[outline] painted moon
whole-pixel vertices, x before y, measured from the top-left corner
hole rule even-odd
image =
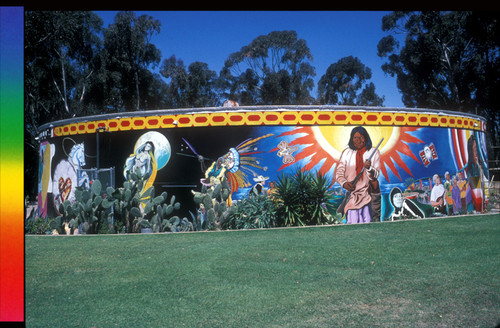
[[[134,152],[136,152],[138,148],[146,142],[151,141],[154,145],[155,149],[154,154],[157,164],[157,170],[159,170],[165,166],[168,162],[171,156],[171,147],[169,142],[167,138],[162,134],[158,132],[153,131],[144,134],[138,139],[136,143],[134,148]]]

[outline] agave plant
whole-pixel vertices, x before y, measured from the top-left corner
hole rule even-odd
[[[329,213],[334,212],[333,205],[334,196],[330,188],[330,180],[323,174],[319,172],[315,173],[298,169],[294,174],[288,175],[283,174],[279,176],[276,186],[275,197],[277,205],[277,209],[276,214],[280,223],[285,226],[306,225],[317,224],[332,223],[332,217]]]
[[[274,197],[277,209],[276,210],[276,215],[280,226],[285,226],[306,225],[302,222],[299,204],[299,194],[297,191],[294,179],[289,175],[282,174],[278,177],[278,181],[276,185],[276,189],[274,193]]]
[[[309,197],[310,207],[309,209],[311,224],[333,223],[331,213],[336,213],[336,207],[334,201],[334,193],[330,188],[331,184],[331,180],[325,175],[318,171],[312,178],[311,187]]]

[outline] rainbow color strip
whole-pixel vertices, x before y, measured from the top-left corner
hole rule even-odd
[[[22,7],[0,7],[0,151],[0,283],[0,322],[24,322],[24,216],[23,195],[24,187],[23,160],[24,123],[23,114],[23,40],[24,11]]]

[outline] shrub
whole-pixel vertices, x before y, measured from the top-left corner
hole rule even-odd
[[[172,195],[168,204],[166,203],[167,199],[167,191],[155,197],[155,188],[152,186],[142,193],[141,192],[144,183],[144,179],[138,172],[131,174],[131,180],[124,182],[123,187],[115,189],[109,186],[107,190],[110,202],[114,203],[114,221],[111,230],[120,233],[134,233],[141,232],[141,228],[150,228],[155,232],[165,232],[169,231],[176,232],[194,230],[193,225],[187,218],[180,219],[178,216],[172,216],[173,211],[180,209],[180,203],[175,201],[175,195]]]
[[[279,176],[274,195],[277,209],[276,213],[279,224],[284,226],[305,225],[310,225],[330,223],[334,223],[331,214],[335,209],[333,192],[329,188],[330,182],[324,174],[318,172],[315,174],[309,171],[303,171],[299,169],[292,175],[285,175],[283,174]]]
[[[276,207],[271,198],[270,198],[265,195],[252,195],[248,198],[244,199],[232,205],[228,219],[221,228],[228,229],[245,229],[266,228],[277,227],[276,216]]]
[[[51,230],[52,230],[50,224],[49,225],[50,220],[43,218],[38,217],[36,208],[34,209],[33,209],[28,217],[25,221],[25,232],[26,234],[30,234],[41,235],[50,234]]]
[[[274,195],[277,219],[280,226],[284,226],[305,225],[300,218],[302,218],[299,206],[299,193],[297,189],[295,189],[296,185],[292,176],[281,174],[278,178]]]
[[[181,219],[177,216],[172,216],[173,210],[179,210],[181,206],[179,202],[175,202],[175,195],[172,195],[168,204],[166,203],[167,199],[167,192],[163,192],[160,196],[154,197],[154,186],[147,190],[149,191],[148,199],[141,208],[144,213],[142,220],[139,218],[140,225],[145,228],[151,228],[155,232],[165,232],[169,231],[173,232],[190,231],[194,230],[193,224],[186,218]]]

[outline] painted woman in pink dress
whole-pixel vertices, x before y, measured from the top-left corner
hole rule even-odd
[[[378,185],[378,178],[380,170],[380,153],[378,149],[373,148],[371,139],[365,128],[361,127],[355,127],[351,132],[348,146],[342,153],[336,169],[335,179],[343,188],[350,192],[348,200],[344,208],[344,212],[348,223],[364,223],[371,222],[372,214],[370,189],[370,185]],[[360,177],[356,184],[353,182],[358,174]],[[367,159],[373,154],[371,160]]]
[[[485,211],[485,180],[488,180],[485,176],[485,171],[487,172],[483,166],[479,152],[479,146],[476,139],[473,134],[468,140],[468,162],[466,166],[466,170],[469,186],[470,184],[473,206],[475,211],[480,213]]]

